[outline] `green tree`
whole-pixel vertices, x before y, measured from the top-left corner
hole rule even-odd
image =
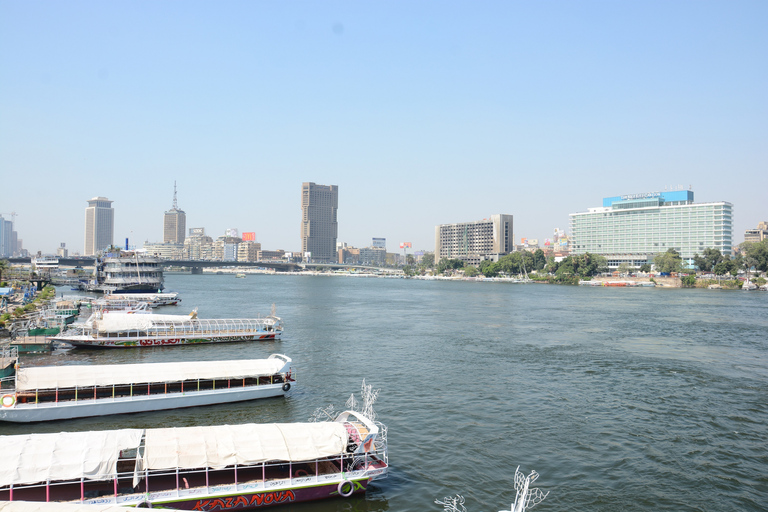
[[[627,262],[622,262],[618,267],[617,271],[621,274],[626,274],[630,273],[633,269]]]
[[[683,269],[682,259],[679,254],[675,249],[670,248],[664,253],[657,254],[654,258],[654,264],[658,272],[663,273],[681,272]]]
[[[532,258],[533,262],[532,263],[533,269],[539,271],[544,269],[547,263],[546,257],[544,251],[540,249],[538,249],[533,253]]]
[[[419,265],[425,268],[429,268],[433,267],[435,262],[434,259],[434,253],[425,253],[422,257]]]
[[[746,242],[740,245],[742,252],[745,256],[745,258],[751,258],[750,261],[757,271],[768,271],[768,239],[758,242]]]
[[[497,276],[501,268],[500,262],[495,262],[488,260],[482,260],[479,265],[479,270],[484,276],[489,277],[493,277]]]
[[[443,273],[447,270],[452,269],[459,269],[464,267],[464,262],[459,259],[452,259],[442,258],[438,264],[437,271],[438,269],[438,273]]]
[[[696,277],[693,275],[688,274],[690,275],[686,275],[681,278],[681,282],[683,287],[694,287],[696,283]]]
[[[699,256],[698,254],[694,255],[693,260],[694,265],[704,272],[709,272],[713,270],[715,266],[723,260],[723,256],[718,249],[708,248],[703,251],[703,256]]]
[[[548,273],[555,274],[557,271],[559,267],[560,263],[556,261],[554,257],[550,256],[547,261],[547,263],[545,267],[546,272]]]
[[[414,265],[415,262],[414,257],[412,254],[407,254],[406,257],[406,264],[410,266]]]
[[[647,263],[644,264],[639,267],[640,272],[642,272],[647,273],[651,271],[651,265]]]
[[[468,265],[464,267],[464,275],[467,277],[474,277],[480,274],[480,271],[475,267],[471,265]]]

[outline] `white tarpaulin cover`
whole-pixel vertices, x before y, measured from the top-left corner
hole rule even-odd
[[[134,330],[145,331],[157,323],[165,322],[172,323],[177,323],[190,322],[190,317],[186,315],[137,314],[131,314],[123,312],[105,312],[102,318],[94,321],[100,332],[116,332]]]
[[[207,379],[240,379],[248,377],[267,376],[280,372],[286,364],[284,360],[277,358],[265,359],[216,361],[153,363],[106,365],[70,365],[47,367],[35,367],[21,368],[17,370],[16,387],[17,391],[29,391],[37,389],[45,389],[119,385],[124,384],[158,382],[174,382],[184,380]]]
[[[40,483],[59,480],[78,480],[82,477],[94,480],[110,479],[114,476],[120,451],[139,447],[144,429],[124,429],[123,430],[0,436],[0,486]]]
[[[144,466],[149,469],[198,468],[206,467],[217,468],[235,464],[253,464],[272,461],[288,461],[295,462],[312,460],[321,457],[331,457],[343,453],[347,445],[348,435],[343,423],[335,422],[314,423],[222,425],[217,426],[152,429],[146,431],[144,459]]]

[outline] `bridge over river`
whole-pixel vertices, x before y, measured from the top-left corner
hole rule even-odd
[[[269,268],[279,272],[289,272],[298,271],[306,269],[327,268],[338,269],[349,268],[349,265],[332,264],[322,263],[308,263],[304,264],[275,260],[260,261],[256,262],[234,261],[173,260],[164,260],[162,265],[166,268],[191,268],[193,273],[202,273],[202,268],[242,267]],[[86,267],[93,266],[95,259],[92,257],[80,257],[76,258],[59,258],[59,267]],[[9,258],[8,261],[13,264],[31,264],[31,258]]]

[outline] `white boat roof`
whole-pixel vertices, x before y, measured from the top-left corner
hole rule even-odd
[[[222,329],[240,325],[247,326],[263,323],[266,319],[194,319],[187,315],[138,314],[118,311],[119,312],[104,312],[102,318],[93,318],[92,325],[97,328],[99,332],[141,331],[149,329],[154,326],[167,325],[187,325],[191,326],[195,324],[206,325],[220,325]]]
[[[73,365],[34,367],[25,367],[17,369],[16,386],[17,391],[32,391],[36,389],[46,389],[122,385],[137,383],[176,382],[185,380],[234,379],[272,375],[288,369],[292,359],[282,355],[273,355],[266,359],[149,363],[97,365]]]
[[[117,430],[69,433],[39,434],[0,436],[0,451],[3,455],[0,459],[0,486],[30,484],[49,481],[79,479],[105,480],[114,476],[120,451],[138,447],[144,432],[141,428]]]
[[[146,431],[144,463],[147,469],[200,468],[222,468],[229,465],[255,464],[272,461],[289,461],[293,462],[308,461],[323,457],[331,457],[343,453],[347,446],[348,434],[343,424],[336,422],[314,423],[251,424],[196,427],[150,429]]]
[[[120,451],[138,448],[144,435],[144,456],[138,463],[141,469],[169,469],[218,468],[235,464],[258,464],[264,462],[300,462],[344,454],[348,440],[348,434],[343,422],[320,422],[316,423],[253,424],[151,429],[126,429],[122,430],[0,436],[0,486],[31,484],[59,480],[78,480],[82,477],[91,480],[109,480],[114,478]]]

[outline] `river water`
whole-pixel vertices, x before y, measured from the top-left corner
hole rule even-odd
[[[299,380],[288,397],[230,405],[33,425],[0,425],[0,434],[117,428],[306,421],[316,408],[330,404],[341,410],[351,393],[358,395],[363,379],[381,392],[375,407],[379,420],[388,426],[391,470],[388,478],[374,483],[365,496],[282,507],[287,511],[442,511],[434,499],[462,493],[469,512],[494,512],[509,507],[515,495],[512,477],[518,464],[526,474],[534,469],[541,475],[535,486],[551,493],[535,511],[756,511],[768,508],[768,293],[712,290],[602,288],[480,282],[458,282],[340,277],[261,275],[250,276],[166,274],[166,289],[180,292],[183,305],[160,310],[164,313],[186,313],[198,306],[200,318],[246,317],[268,313],[273,302],[286,325],[283,341],[257,343],[101,351],[78,350],[24,358],[24,365],[258,358],[277,352],[292,357]]]

